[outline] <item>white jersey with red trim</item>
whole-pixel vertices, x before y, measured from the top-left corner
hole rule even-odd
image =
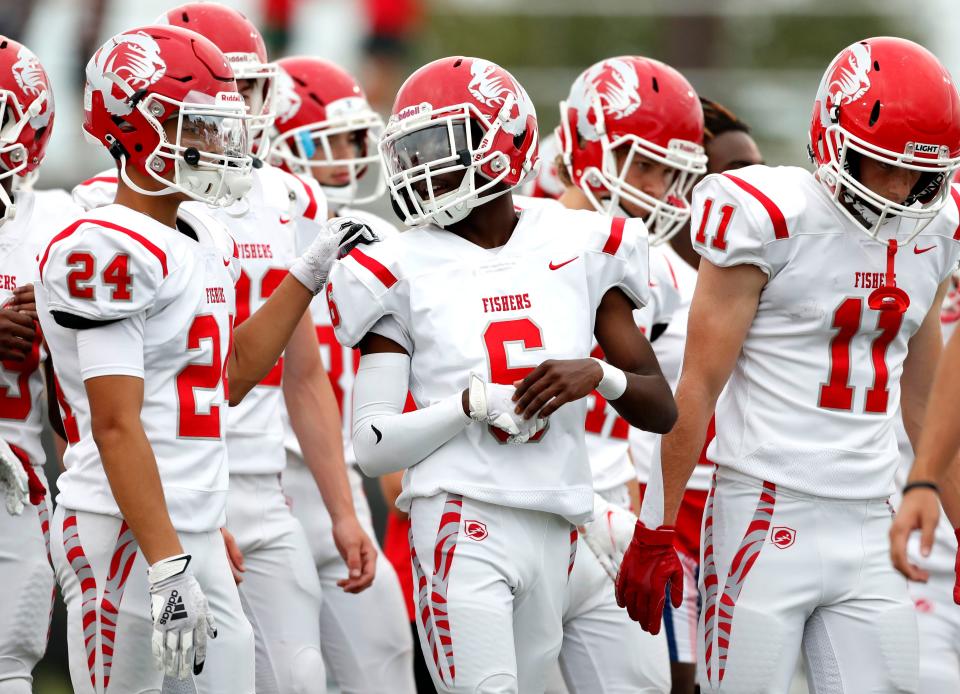
[[[356,463],[352,443],[352,397],[355,375],[359,361],[358,350],[340,344],[335,335],[326,298],[320,294],[311,302],[310,311],[315,327],[322,360],[339,407],[343,426],[344,459],[349,466]],[[347,207],[342,207],[333,212],[335,216],[352,218],[367,224],[383,241],[399,233],[398,228],[384,218],[365,210]],[[298,440],[291,427],[285,405],[281,403],[282,417],[285,431],[284,442],[286,449],[296,461],[302,459],[302,452]],[[314,240],[315,234],[300,233],[297,239],[297,254],[304,252]],[[305,226],[303,231],[309,231]]]
[[[636,471],[631,461],[628,441],[634,431],[641,431],[632,428],[598,392],[594,391],[588,398],[588,411],[585,422],[586,440],[593,475],[594,487],[597,491],[605,491],[624,484],[636,478]],[[673,263],[658,245],[649,249],[650,275],[650,301],[644,308],[634,311],[634,317],[642,332],[649,338],[654,325],[669,325],[681,300]],[[602,359],[604,354],[595,340],[591,355]],[[639,432],[653,436],[649,432]]]
[[[619,286],[639,307],[649,302],[646,230],[641,220],[610,219],[592,212],[545,207],[523,210],[509,242],[499,249],[486,250],[440,228],[428,224],[359,250],[334,266],[327,291],[335,332],[341,344],[355,346],[383,315],[390,315],[404,334],[411,357],[410,391],[419,407],[432,405],[465,389],[472,371],[498,383],[511,384],[546,359],[584,358],[591,352],[596,308],[606,291]],[[444,491],[496,504],[556,513],[578,524],[592,515],[592,485],[583,431],[587,402],[583,399],[562,407],[552,416],[548,430],[523,446],[506,446],[486,427],[473,424],[407,471],[398,505],[406,511],[413,497],[428,497]]]
[[[33,282],[38,255],[43,249],[46,241],[80,211],[62,191],[20,191],[15,194],[16,213],[14,217],[0,224],[0,306],[11,301],[15,287]],[[20,449],[34,465],[42,466],[45,459],[41,438],[44,425],[44,381],[40,363],[46,357],[39,330],[29,352],[24,360],[8,360],[0,362],[0,437],[9,444]]]
[[[690,304],[697,281],[697,270],[690,265],[668,243],[654,248],[663,252],[673,269],[679,293],[679,304],[667,327],[652,344],[663,373],[671,388],[675,393],[679,379],[685,345]],[[630,431],[630,454],[639,480],[643,483],[648,482],[655,445],[660,436],[633,428]],[[707,491],[710,487],[713,466],[709,464],[698,464],[687,484],[688,489]]]
[[[558,199],[564,192],[564,184],[561,179],[557,163],[557,159],[561,152],[559,140],[555,132],[551,132],[542,138],[539,146],[540,168],[533,180],[523,186],[524,194],[539,199]]]
[[[891,255],[887,238],[895,234],[902,244],[915,229],[916,220],[895,219],[881,233],[883,243],[872,240],[843,215],[810,172],[796,167],[752,166],[729,173],[708,176],[694,189],[692,225],[695,249],[708,261],[721,268],[752,263],[769,277],[736,365],[716,407],[716,435],[706,456],[719,465],[806,494],[836,498],[878,498],[890,495],[899,458],[894,426],[900,395],[900,380],[909,342],[934,302],[938,287],[956,268],[960,254],[957,205],[953,202],[912,242]],[[892,291],[888,277],[895,271],[896,286],[910,298],[907,311],[871,309],[870,297],[880,286]]]
[[[214,208],[195,202],[185,203],[181,208],[209,215],[227,227],[237,244],[241,270],[236,286],[236,308],[235,325],[240,325],[265,302],[283,279],[296,256],[295,237],[314,238],[327,214],[326,200],[318,184],[266,164],[253,170],[252,188],[243,199],[225,208]],[[227,429],[227,442],[231,472],[245,474],[277,474],[285,467],[284,428],[281,416],[282,357],[261,383],[249,392],[241,403],[229,410]],[[87,209],[109,204],[116,195],[117,175],[108,170],[74,187],[73,198]]]
[[[143,378],[144,390],[141,421],[157,462],[169,514],[175,528],[187,532],[205,532],[223,525],[228,482],[225,433],[227,405],[224,379],[235,303],[234,284],[240,272],[234,244],[225,228],[214,220],[181,209],[180,220],[193,230],[200,242],[126,207],[111,205],[88,213],[55,235],[40,256],[36,292],[40,321],[53,358],[70,445],[64,457],[65,471],[58,479],[58,502],[68,509],[120,516],[93,439],[84,379],[107,375],[128,375]],[[82,346],[99,331],[109,328],[77,329],[62,327],[51,314],[59,311],[73,319],[113,325],[142,333],[142,362],[110,364],[115,355],[87,354]]]

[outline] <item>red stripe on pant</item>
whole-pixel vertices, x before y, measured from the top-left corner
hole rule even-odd
[[[740,545],[733,558],[721,593],[715,564],[713,531],[714,519],[714,499],[716,491],[716,475],[715,471],[707,502],[703,541],[704,547],[704,635],[705,661],[708,680],[713,684],[713,665],[712,660],[714,640],[717,646],[717,686],[722,682],[725,672],[736,604],[747,576],[758,558],[769,530],[776,502],[776,484],[764,482],[753,516],[746,530]]]
[[[577,527],[572,527],[570,534],[570,545],[568,569],[568,579],[574,567],[577,552],[578,532]]]
[[[417,613],[440,680],[447,686],[453,686],[455,679],[453,636],[449,619],[447,598],[449,577],[459,532],[462,508],[462,497],[448,493],[441,516],[434,551],[434,572],[429,584],[417,555],[411,528],[410,538],[411,556],[417,592]],[[446,666],[446,670],[449,674],[449,682],[441,663],[441,657]]]
[[[76,514],[67,511],[63,525],[63,543],[67,559],[80,584],[81,592],[81,614],[84,642],[90,679],[93,689],[97,690],[95,665],[96,657],[96,644],[97,626],[96,611],[97,588],[92,569],[85,555],[78,533]]]
[[[115,642],[119,608],[128,576],[136,558],[138,546],[132,532],[124,520],[120,528],[104,589],[104,593],[100,603],[100,637],[104,687],[105,691],[109,685]]]

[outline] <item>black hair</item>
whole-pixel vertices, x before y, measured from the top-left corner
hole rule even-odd
[[[704,138],[706,142],[726,132],[741,132],[751,134],[751,127],[728,108],[717,102],[700,96],[704,117]]]

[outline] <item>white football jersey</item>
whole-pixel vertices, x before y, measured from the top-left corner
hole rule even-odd
[[[631,460],[628,443],[631,427],[599,393],[595,391],[587,397],[588,409],[585,421],[586,442],[593,478],[594,490],[605,491],[622,485],[637,476]],[[642,332],[649,337],[654,324],[669,324],[673,314],[680,301],[679,289],[671,261],[658,247],[650,247],[649,252],[649,277],[650,298],[647,306],[634,311],[634,317]],[[547,197],[514,196],[515,205],[521,209],[538,208],[565,209],[557,200]],[[600,359],[604,358],[603,352],[594,339],[590,356]]]
[[[340,343],[353,346],[385,315],[391,315],[406,336],[411,358],[410,390],[418,406],[429,406],[464,389],[473,371],[496,383],[511,384],[547,359],[586,358],[591,352],[596,308],[606,291],[618,286],[640,307],[649,301],[646,229],[640,220],[612,219],[590,212],[544,207],[524,210],[507,245],[488,251],[436,226],[423,225],[380,243],[358,249],[334,266],[327,292],[333,325]],[[507,446],[485,426],[473,424],[407,471],[398,505],[406,511],[412,498],[430,496],[445,491],[500,505],[557,513],[578,524],[592,515],[592,484],[583,431],[587,402],[583,399],[560,408],[551,418],[548,429],[523,446]]]
[[[359,361],[359,352],[351,347],[342,346],[337,340],[331,320],[326,297],[321,293],[311,302],[310,311],[315,327],[322,360],[341,413],[345,461],[349,465],[356,464],[352,443],[352,397],[354,380]],[[383,241],[399,233],[398,229],[385,219],[368,211],[349,207],[341,207],[332,214],[336,216],[353,218],[370,226]],[[285,403],[280,403],[285,432],[284,443],[293,460],[302,460],[302,453],[299,442],[291,427]],[[312,242],[315,235],[299,234],[297,241],[297,255],[303,253]]]
[[[236,305],[235,326],[239,326],[266,301],[286,275],[297,254],[294,246],[296,236],[315,237],[327,215],[326,200],[320,188],[314,183],[266,164],[253,170],[253,186],[243,199],[225,208],[213,208],[198,202],[186,202],[180,209],[209,215],[226,226],[237,244],[241,270],[236,286]],[[247,394],[242,402],[229,410],[227,426],[227,445],[231,472],[243,474],[277,474],[285,467],[284,429],[281,417],[283,362],[281,358],[264,380]],[[117,174],[107,171],[79,184],[73,191],[74,199],[87,208],[108,204],[116,196]]]
[[[45,241],[62,228],[69,219],[75,218],[80,211],[63,191],[25,191],[15,193],[16,212],[14,217],[0,224],[0,306],[10,301],[15,287],[33,282],[38,254],[43,250]],[[25,360],[9,360],[0,362],[0,438],[23,451],[34,465],[42,466],[45,459],[41,438],[44,425],[45,400],[44,395],[44,377],[40,365],[45,356],[41,332],[38,331],[30,351]]]
[[[215,221],[181,209],[180,220],[192,227],[200,242],[128,208],[111,205],[87,213],[55,235],[40,256],[36,286],[38,311],[61,391],[61,408],[67,430],[75,433],[64,456],[65,472],[60,476],[58,502],[70,509],[120,516],[92,436],[84,378],[121,373],[144,378],[144,395],[140,418],[156,459],[170,517],[176,529],[187,532],[207,532],[223,525],[228,478],[224,433],[227,413],[225,375],[235,303],[234,284],[239,274],[236,247],[225,228]],[[84,369],[88,357],[81,348],[85,331],[64,328],[54,320],[51,311],[99,322],[133,321],[143,329],[142,368],[104,366],[103,354],[97,354],[98,368]]]
[[[692,228],[695,249],[708,261],[720,267],[753,264],[769,276],[735,367],[716,407],[716,435],[706,456],[719,465],[810,495],[855,499],[887,497],[891,492],[899,457],[894,429],[900,394],[900,378],[909,343],[933,303],[939,284],[955,270],[960,254],[957,205],[953,202],[913,241],[894,255],[896,284],[910,299],[906,312],[870,308],[869,296],[886,283],[889,244],[872,240],[842,214],[810,172],[793,167],[752,166],[729,173],[709,176],[694,190]],[[903,244],[915,228],[916,220],[890,221],[884,239],[895,233]]]

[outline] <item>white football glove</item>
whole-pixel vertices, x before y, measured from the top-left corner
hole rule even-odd
[[[629,511],[607,501],[599,495],[594,494],[594,519],[582,527],[582,537],[611,580],[615,582],[624,554],[632,539],[638,518]]]
[[[148,575],[151,597],[151,614],[154,624],[152,639],[152,649],[155,665],[169,677],[184,679],[201,673],[205,659],[207,638],[215,638],[217,634],[214,619],[202,590],[189,568],[191,555],[181,554],[158,561],[149,568]]]
[[[7,511],[12,515],[20,515],[29,499],[29,488],[28,477],[19,458],[15,455],[6,442],[0,439],[0,488],[3,494]]]
[[[530,438],[547,426],[547,420],[537,417],[527,420],[520,414],[515,413],[516,403],[512,400],[515,390],[514,386],[488,383],[475,374],[471,374],[468,398],[471,418],[475,421],[493,426],[508,434],[507,443],[520,444],[528,442]]]
[[[335,217],[322,224],[322,229],[310,246],[291,266],[290,273],[315,296],[323,289],[332,266],[335,261],[345,256],[359,244],[369,244],[380,240],[376,233],[364,223],[349,218]]]

